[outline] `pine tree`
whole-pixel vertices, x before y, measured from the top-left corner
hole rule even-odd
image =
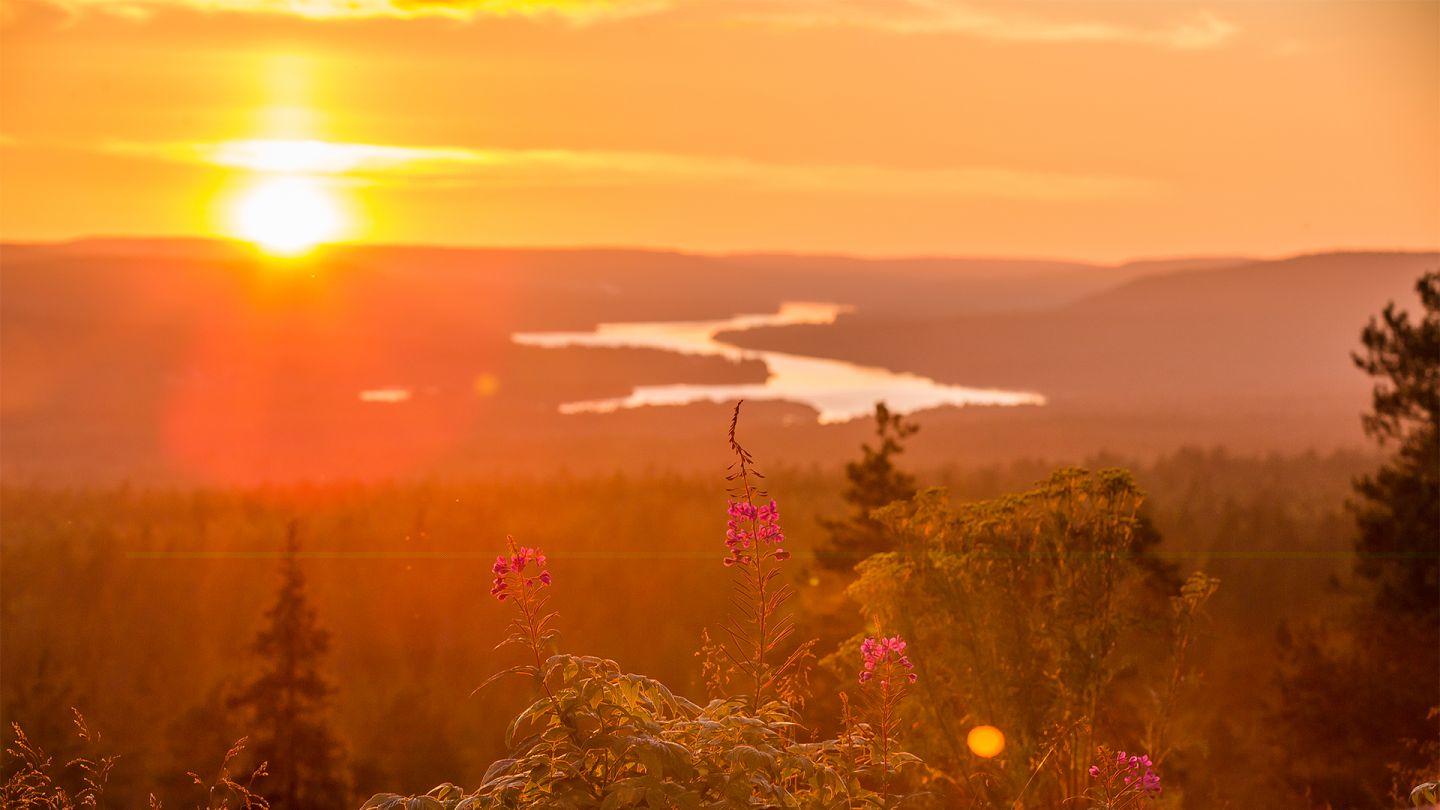
[[[266,615],[266,626],[256,637],[252,649],[263,662],[262,673],[230,701],[232,706],[250,712],[251,750],[257,761],[267,762],[269,776],[261,784],[263,794],[277,808],[296,810],[345,807],[349,798],[341,766],[341,750],[326,721],[326,704],[334,690],[320,673],[321,660],[329,648],[329,635],[319,624],[317,616],[306,595],[304,575],[300,568],[297,525],[292,521],[288,529],[285,559],[280,569],[281,582],[276,601]]]
[[[915,478],[895,467],[893,457],[903,452],[902,441],[918,431],[918,425],[904,421],[900,414],[891,412],[883,402],[878,402],[875,411],[875,427],[878,446],[862,445],[862,459],[846,464],[846,474],[849,484],[843,498],[854,507],[851,516],[844,520],[821,520],[830,535],[829,548],[817,555],[821,565],[836,570],[851,571],[860,560],[889,547],[884,527],[872,517],[872,511],[896,501],[910,500],[917,492]]]
[[[1357,480],[1354,488],[1361,499],[1354,504],[1359,531],[1357,545],[1359,574],[1376,583],[1378,609],[1424,618],[1434,625],[1440,618],[1440,272],[1428,272],[1415,285],[1424,310],[1417,323],[1392,302],[1385,307],[1380,320],[1372,319],[1362,333],[1364,352],[1351,355],[1356,365],[1377,380],[1372,397],[1372,412],[1362,416],[1366,433],[1382,445],[1397,443],[1395,455],[1374,474]]]
[[[1356,571],[1362,582],[1363,603],[1335,626],[1309,625],[1282,632],[1278,740],[1287,750],[1288,779],[1318,805],[1355,808],[1387,808],[1399,805],[1415,785],[1440,775],[1440,685],[1435,678],[1440,669],[1440,582],[1440,397],[1440,272],[1423,275],[1416,285],[1424,310],[1418,323],[1391,302],[1361,333],[1363,352],[1351,355],[1356,365],[1376,379],[1371,412],[1362,416],[1366,433],[1383,445],[1397,444],[1394,454],[1376,473],[1356,480]]]

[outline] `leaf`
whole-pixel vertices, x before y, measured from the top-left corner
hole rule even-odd
[[[527,675],[533,678],[538,678],[539,673],[534,665],[521,665],[502,670],[495,673],[490,676],[469,694],[472,696],[481,691],[494,682],[505,676],[513,674],[522,674]]]
[[[456,785],[447,782],[437,786],[427,793],[426,795],[441,801],[457,800],[465,795],[465,791]]]
[[[533,703],[513,720],[506,729],[505,736],[505,742],[507,746],[512,746],[515,735],[522,724],[553,708],[551,701],[547,698]]]
[[[487,769],[482,779],[482,785],[487,785],[506,771],[515,764],[518,760],[513,758],[506,758],[494,761]]]
[[[613,810],[617,808],[636,806],[645,795],[647,790],[652,788],[659,783],[653,776],[639,776],[618,780],[607,789],[605,797],[601,804],[601,810]]]
[[[733,748],[729,753],[727,758],[734,764],[748,771],[763,771],[768,772],[774,768],[775,762],[772,756],[752,746],[741,745]]]

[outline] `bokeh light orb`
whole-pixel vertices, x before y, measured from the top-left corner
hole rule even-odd
[[[1005,743],[1004,735],[998,728],[988,725],[981,725],[971,729],[967,736],[967,745],[974,754],[983,758],[993,758],[1003,751]]]

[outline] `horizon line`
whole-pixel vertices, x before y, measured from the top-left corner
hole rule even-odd
[[[542,245],[528,244],[436,242],[339,241],[315,245],[314,253],[348,249],[546,252],[555,253],[624,252],[679,255],[706,258],[801,258],[883,262],[966,261],[1027,262],[1081,265],[1103,268],[1116,268],[1147,263],[1214,260],[1241,263],[1259,263],[1311,256],[1342,254],[1440,254],[1440,244],[1427,247],[1403,246],[1336,246],[1257,254],[1221,251],[1133,255],[1118,259],[1096,259],[1029,254],[845,252],[822,249],[784,248],[755,248],[716,250],[658,245],[587,243]],[[0,236],[0,247],[62,247],[105,242],[130,243],[190,243],[232,246],[243,250],[261,252],[249,241],[221,235],[132,235],[92,234],[66,237],[42,238],[13,238]],[[304,261],[304,255],[280,261]]]

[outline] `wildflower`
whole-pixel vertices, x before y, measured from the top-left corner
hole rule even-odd
[[[528,547],[517,547],[512,544],[510,555],[498,555],[492,567],[494,578],[490,594],[500,601],[505,601],[510,595],[512,588],[519,586],[530,590],[551,585],[551,574],[545,569],[546,557],[539,549]],[[533,576],[520,576],[527,566],[533,566],[540,569],[538,574]]]
[[[882,766],[882,804],[888,805],[884,798],[887,791],[891,767],[889,750],[898,728],[897,707],[905,695],[904,682],[895,683],[896,676],[904,675],[910,684],[916,681],[912,663],[905,654],[906,642],[898,636],[878,638],[866,637],[861,644],[862,667],[859,674],[859,682],[863,685],[878,679],[880,690],[866,690],[865,694],[871,715],[871,727],[875,732],[880,751],[879,761]]]
[[[1109,786],[1108,790],[1112,791],[1118,786],[1120,791],[1112,795],[1132,795],[1153,798],[1162,792],[1161,777],[1154,771],[1154,763],[1148,755],[1130,754],[1124,751],[1116,751],[1113,764],[1102,758],[1101,765],[1093,765],[1087,770],[1091,777]]]
[[[887,663],[913,671],[913,663],[905,656],[906,642],[898,636],[878,639],[867,637],[861,644],[862,662],[862,669],[859,675],[859,682],[863,684],[871,680],[878,668]],[[918,679],[914,672],[907,672],[907,678],[910,683],[915,683]],[[881,680],[882,686],[889,686],[889,680]]]
[[[784,540],[784,534],[779,524],[779,509],[773,498],[769,503],[758,506],[748,501],[729,501],[727,507],[728,517],[725,542],[729,552],[723,562],[727,566],[751,564],[757,554],[762,554],[760,543],[778,547]],[[782,561],[792,556],[788,550],[777,548],[771,553],[776,560]]]

